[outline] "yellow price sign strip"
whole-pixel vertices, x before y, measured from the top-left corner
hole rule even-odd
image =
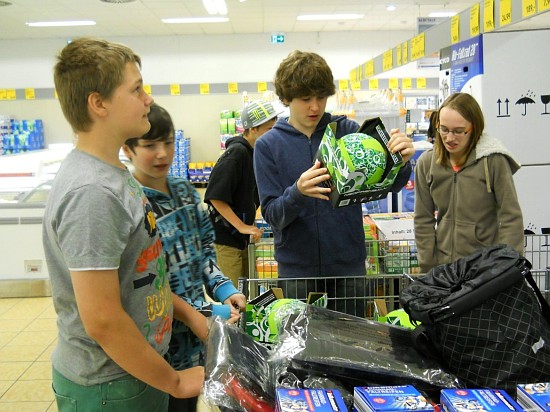
[[[470,37],[474,37],[480,34],[480,7],[479,3],[477,4],[476,4],[470,8]]]
[[[17,96],[16,95],[16,90],[14,89],[7,89],[6,95],[6,99],[9,100],[16,100]]]
[[[384,52],[382,57],[382,61],[383,71],[387,71],[393,69],[393,50],[389,50],[385,52]]]
[[[25,99],[28,100],[35,100],[36,97],[35,93],[35,89],[33,88],[25,88]]]
[[[538,11],[540,12],[550,10],[550,0],[538,0]]]
[[[500,27],[506,26],[506,25],[510,24],[512,20],[512,16],[511,12],[512,6],[511,0],[500,0]]]
[[[338,84],[339,88],[339,90],[348,90],[349,88],[348,80],[346,79],[344,80],[339,80]]]
[[[460,40],[460,15],[456,15],[451,18],[451,44],[455,44],[459,42]]]
[[[388,81],[388,85],[390,89],[395,89],[399,88],[399,82],[398,78],[390,78]]]
[[[374,60],[370,60],[364,64],[364,72],[365,78],[368,78],[374,76]]]
[[[420,33],[420,34],[416,36],[411,39],[411,61],[412,61],[416,60],[425,56],[425,33]]]
[[[180,86],[179,84],[170,84],[170,95],[174,96],[178,96],[181,95],[181,91]]]
[[[484,0],[484,11],[483,15],[484,19],[484,32],[490,32],[494,30],[495,29],[494,20],[494,0]]]
[[[210,94],[210,88],[209,83],[201,83],[199,87],[200,93],[202,95],[206,95]]]
[[[412,89],[412,79],[410,78],[403,78],[402,81],[402,87],[404,90],[408,90]]]
[[[408,41],[407,41],[403,43],[402,44],[402,61],[403,65],[407,64],[408,62]]]
[[[228,93],[231,94],[238,94],[238,83],[234,82],[230,82],[229,84],[228,82]]]
[[[378,79],[369,79],[369,90],[378,90],[379,88],[379,84]]]
[[[417,78],[416,81],[417,85],[417,89],[426,89],[427,85],[426,78],[422,78],[424,77],[420,78]]]
[[[152,95],[152,89],[151,85],[144,85],[143,88],[146,94],[150,96]]]
[[[267,91],[267,82],[258,82],[257,85],[257,89],[258,93],[263,93]]]
[[[522,17],[525,18],[529,17],[535,14],[537,10],[536,4],[536,0],[522,0]]]

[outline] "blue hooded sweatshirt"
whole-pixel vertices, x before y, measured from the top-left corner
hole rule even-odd
[[[334,209],[331,202],[302,195],[298,189],[296,183],[301,174],[312,166],[320,143],[328,124],[332,122],[337,122],[336,138],[359,131],[359,124],[342,116],[333,116],[326,112],[321,119],[315,131],[310,138],[290,125],[287,118],[281,118],[270,131],[266,132],[256,143],[254,153],[254,166],[263,217],[272,228],[274,235],[275,257],[278,264],[278,273],[281,278],[340,276],[358,276],[366,274],[365,262],[366,252],[362,208],[360,204]],[[392,187],[392,192],[398,192],[408,181],[411,171],[411,165],[407,162],[401,169]]]

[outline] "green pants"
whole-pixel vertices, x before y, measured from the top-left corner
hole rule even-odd
[[[107,382],[90,386],[82,386],[67,379],[53,368],[52,386],[55,394],[58,412],[166,412],[168,408],[168,394],[154,388],[129,375]]]

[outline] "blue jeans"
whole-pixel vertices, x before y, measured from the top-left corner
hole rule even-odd
[[[129,375],[107,382],[89,386],[80,385],[69,380],[53,368],[52,375],[52,385],[56,399],[58,412],[166,412],[168,408],[168,394],[158,390]]]

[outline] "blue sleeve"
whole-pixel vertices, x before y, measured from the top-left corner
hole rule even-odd
[[[254,151],[254,165],[255,173],[260,199],[262,216],[275,229],[282,230],[296,219],[307,203],[309,199],[301,194],[298,189],[296,183],[298,176],[294,182],[288,187],[282,183],[283,176],[279,176],[285,172],[278,168],[276,156],[267,143],[259,139],[256,143]]]
[[[407,183],[410,177],[412,171],[412,167],[410,162],[406,162],[401,168],[398,173],[394,182],[390,190],[394,193],[398,193]]]
[[[200,229],[202,264],[201,264],[203,283],[209,296],[212,296],[217,302],[223,302],[231,295],[238,293],[238,291],[233,285],[230,279],[225,276],[218,267],[214,247],[214,243],[215,233],[211,221],[202,204],[199,194],[195,189],[194,197],[197,219]]]

